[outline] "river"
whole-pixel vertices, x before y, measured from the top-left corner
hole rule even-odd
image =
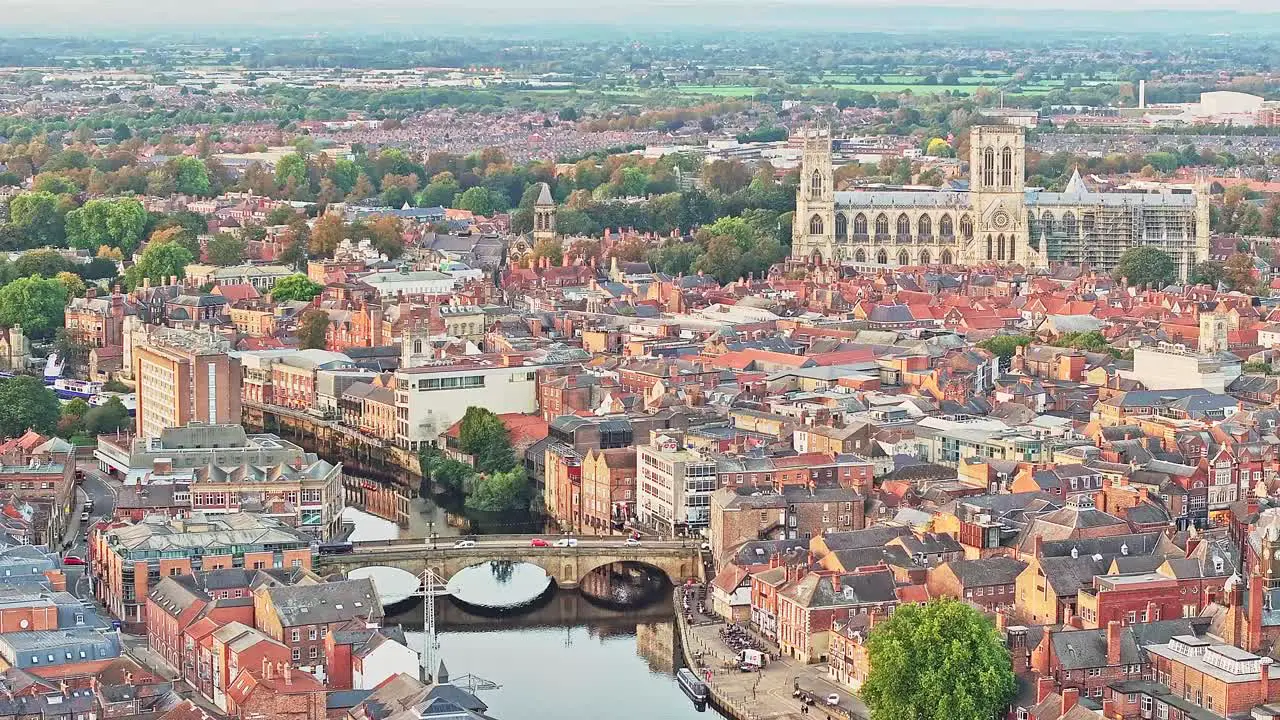
[[[648,601],[625,609],[579,592],[547,588],[545,574],[531,565],[509,568],[472,567],[459,573],[449,585],[475,602],[489,602],[500,595],[532,602],[517,609],[505,611],[486,609],[447,598],[437,599],[437,631],[442,659],[453,681],[465,687],[464,675],[472,675],[497,684],[499,688],[475,691],[496,720],[551,720],[597,718],[616,720],[718,720],[721,716],[712,708],[700,714],[674,681],[674,671],[682,664],[675,642],[674,615],[669,584],[648,596]],[[420,603],[386,620],[403,625],[412,647],[422,651],[422,608]]]

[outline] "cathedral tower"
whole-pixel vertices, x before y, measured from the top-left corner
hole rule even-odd
[[[547,183],[540,183],[539,195],[534,205],[533,212],[533,239],[535,243],[540,240],[553,240],[556,236],[556,204]]]
[[[830,130],[825,128],[807,128],[802,130],[803,148],[800,183],[797,189],[797,201],[793,224],[793,239],[792,258],[797,261],[830,263],[838,261],[835,251],[835,202]]]
[[[987,262],[1027,264],[1030,251],[1025,192],[1025,136],[1022,128],[1009,125],[973,126],[970,136],[970,196],[976,220],[974,238],[960,253],[965,264],[976,264]]]

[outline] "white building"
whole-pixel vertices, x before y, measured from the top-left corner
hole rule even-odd
[[[454,292],[456,280],[454,276],[431,270],[410,270],[406,267],[395,271],[377,272],[357,277],[360,281],[373,287],[382,297],[395,296],[402,293],[406,295],[433,294],[448,294]]]
[[[682,449],[676,438],[670,434],[654,434],[651,444],[637,447],[637,514],[641,523],[673,535],[679,530],[697,530],[709,526],[711,495],[717,487],[717,465],[714,459],[692,450]]]
[[[389,678],[403,673],[409,668],[417,668],[420,663],[419,653],[389,638],[380,632],[372,632],[369,640],[359,647],[353,648],[352,657],[352,689],[357,690],[374,690]]]
[[[1153,348],[1144,347],[1135,349],[1133,371],[1121,371],[1121,376],[1139,381],[1147,388],[1154,391],[1175,389],[1202,388],[1214,393],[1225,393],[1225,388],[1241,375],[1241,360],[1227,353],[1203,354],[1190,350],[1183,345],[1166,344]]]
[[[501,355],[482,355],[434,361],[421,366],[404,368],[396,372],[396,405],[398,417],[397,444],[404,449],[417,450],[425,443],[433,443],[441,433],[461,418],[470,406],[483,407],[497,414],[512,413],[534,413],[538,410],[536,372],[539,366],[521,364],[507,365]]]

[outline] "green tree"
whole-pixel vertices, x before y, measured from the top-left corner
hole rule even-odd
[[[1238,253],[1231,256],[1223,265],[1222,280],[1229,290],[1237,290],[1244,292],[1251,293],[1256,284],[1254,262],[1252,255]]]
[[[170,170],[174,178],[176,192],[190,196],[205,197],[211,194],[212,187],[207,167],[199,158],[183,156],[170,161]]]
[[[0,380],[0,435],[7,438],[18,437],[29,429],[44,434],[52,433],[56,430],[60,415],[60,404],[55,394],[38,379],[28,376],[17,376],[12,378]]]
[[[1176,265],[1168,254],[1154,247],[1149,246],[1133,247],[1123,253],[1113,272],[1113,277],[1119,280],[1126,280],[1130,286],[1141,286],[1150,285],[1157,288],[1161,288],[1173,282],[1177,275]]]
[[[486,476],[476,476],[465,501],[465,505],[469,510],[485,512],[504,512],[528,509],[531,496],[531,486],[523,467],[517,467],[509,471],[492,473]]]
[[[25,252],[13,262],[13,269],[16,276],[24,276],[38,275],[42,277],[53,277],[63,272],[71,271],[74,266],[59,252],[52,249],[39,249]]]
[[[0,325],[6,327],[21,326],[27,334],[33,337],[48,337],[57,328],[63,325],[67,294],[66,286],[57,279],[31,276],[17,279],[0,288]]]
[[[60,246],[64,243],[65,233],[64,229],[65,215],[57,196],[48,192],[27,192],[14,197],[9,206],[10,221],[26,240],[25,247],[44,246]]]
[[[488,188],[478,186],[467,189],[455,199],[454,207],[458,209],[467,210],[479,216],[490,216],[502,209],[502,205],[499,196]]]
[[[298,153],[292,153],[280,159],[275,168],[275,178],[278,186],[285,189],[306,189],[308,185],[308,169],[306,157]]]
[[[68,242],[75,248],[95,250],[104,245],[120,249],[127,254],[132,252],[143,238],[147,223],[147,213],[139,201],[129,198],[91,200],[81,207],[66,214],[66,233]]]
[[[144,279],[149,279],[155,285],[165,284],[172,275],[181,278],[185,277],[185,267],[195,261],[193,254],[177,242],[151,242],[143,251],[138,261],[125,272],[125,282],[127,287],[131,289],[142,285]]]
[[[868,639],[868,675],[860,693],[871,712],[871,720],[987,720],[1003,710],[1016,693],[1016,682],[1007,648],[993,626],[978,610],[957,600],[936,600],[924,605],[902,604],[891,617],[876,626]]]
[[[271,296],[274,301],[280,302],[300,300],[309,301],[323,291],[323,286],[311,280],[307,275],[299,273],[282,278],[276,282],[271,291]]]
[[[68,298],[80,297],[83,296],[86,290],[86,285],[79,275],[68,271],[56,273],[55,278],[65,286]]]
[[[228,232],[220,232],[208,241],[206,251],[209,262],[221,266],[231,266],[239,264],[244,261],[246,249],[246,242],[236,235]]]
[[[1261,374],[1268,375],[1273,374],[1274,370],[1270,364],[1265,362],[1246,362],[1241,367],[1242,372],[1248,374]]]
[[[451,172],[442,172],[432,177],[431,181],[415,198],[415,205],[419,207],[449,207],[461,189]]]
[[[1033,343],[1033,338],[1023,335],[997,335],[979,343],[978,347],[1006,360],[1013,357],[1019,348]]]
[[[455,493],[462,493],[471,480],[474,474],[473,468],[466,464],[453,459],[437,455],[429,460],[429,473],[432,481],[448,492]]]
[[[515,456],[511,445],[507,428],[498,416],[484,408],[473,406],[468,408],[460,422],[459,433],[459,446],[463,451],[476,457],[476,468],[483,473],[505,472],[515,467]]]
[[[329,316],[325,311],[313,308],[306,311],[299,318],[297,333],[299,344],[302,349],[326,349],[326,333],[329,326]]]
[[[1194,284],[1200,284],[1209,285],[1216,288],[1223,277],[1223,264],[1216,261],[1206,260],[1197,264],[1193,270],[1190,281]]]
[[[112,433],[130,426],[131,420],[128,411],[119,398],[113,396],[103,405],[94,407],[84,414],[83,419],[85,431],[88,435],[93,436]]]

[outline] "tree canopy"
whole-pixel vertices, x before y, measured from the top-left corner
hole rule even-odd
[[[57,278],[42,278],[34,276],[19,278],[0,288],[0,324],[8,328],[19,324],[27,334],[33,337],[47,337],[64,324],[64,312],[67,300],[67,287]]]
[[[91,200],[81,207],[66,213],[66,238],[72,247],[96,251],[101,246],[117,248],[127,254],[132,252],[142,240],[147,223],[147,213],[139,201],[129,198]]]
[[[871,712],[871,720],[986,720],[1004,709],[1017,691],[1008,650],[991,623],[975,608],[956,600],[935,600],[924,606],[909,604],[900,605],[892,616],[875,627],[868,640],[869,672],[860,694]]]
[[[1132,247],[1121,256],[1112,276],[1119,280],[1126,280],[1130,286],[1142,286],[1149,285],[1160,288],[1172,283],[1177,276],[1177,267],[1170,256],[1157,248],[1149,246]]]
[[[986,350],[1006,360],[1013,357],[1019,348],[1033,343],[1033,337],[1022,335],[998,335],[976,344],[980,348]]]
[[[0,435],[7,437],[18,437],[29,429],[42,433],[51,433],[55,431],[60,417],[60,404],[54,392],[43,385],[40,380],[29,376],[17,376],[9,379],[0,379]]]
[[[324,349],[326,345],[326,334],[329,324],[329,316],[325,311],[313,308],[306,311],[299,318],[297,333],[299,344],[302,349]]]
[[[272,288],[271,293],[272,299],[278,302],[300,300],[309,301],[323,291],[323,286],[313,281],[305,274],[298,273],[279,279]]]
[[[238,265],[245,260],[246,244],[244,240],[235,234],[228,232],[220,232],[208,241],[206,251],[209,262],[221,266],[229,266]]]
[[[142,285],[144,280],[149,279],[155,285],[167,283],[169,278],[175,276],[180,279],[185,276],[185,268],[195,260],[193,254],[177,242],[153,242],[147,245],[137,262],[125,271],[125,283],[131,289]]]

